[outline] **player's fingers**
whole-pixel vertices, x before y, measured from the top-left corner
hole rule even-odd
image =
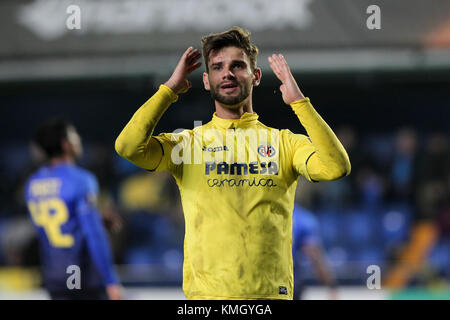
[[[189,58],[191,58],[198,55],[201,55],[200,51],[197,49],[192,50],[189,54],[188,57]]]
[[[194,56],[190,59],[186,61],[187,68],[191,68],[192,66],[198,62],[201,56],[202,55],[198,56],[200,55],[196,55]]]
[[[273,63],[277,65],[278,67],[279,63],[279,58],[277,54],[272,54],[271,56]]]
[[[277,77],[280,77],[281,74],[280,69],[273,56],[272,56],[268,58],[270,65],[270,66]]]
[[[278,70],[279,72],[278,67],[275,61],[273,56],[269,56],[271,57],[268,57],[268,60],[270,64],[270,66],[274,72],[278,72]]]
[[[201,53],[197,52],[193,54],[188,57],[187,61],[189,64],[193,64],[194,63],[199,59],[201,58]]]
[[[274,60],[280,71],[281,72],[282,72],[286,70],[286,64],[284,62],[284,58],[280,55],[282,54],[277,54],[279,55],[274,55]]]
[[[282,55],[280,54],[274,59],[280,73],[280,76],[284,79],[281,81],[285,81],[291,74],[290,69],[286,61]]]
[[[281,67],[282,65],[282,67],[286,66],[286,61],[283,55],[282,54],[278,54],[277,57],[278,61]]]
[[[290,68],[285,58],[282,54],[279,54],[279,61],[282,68],[287,71],[290,72]]]
[[[279,63],[278,65],[278,58],[276,54],[273,54],[269,57],[271,62],[274,66],[278,67]]]
[[[272,58],[274,62],[274,66],[275,65],[279,73],[282,73],[284,70],[283,65],[279,56],[275,54],[274,55],[273,53]]]
[[[188,68],[188,72],[190,73],[199,68],[202,64],[202,62],[198,61],[200,62],[197,62],[193,64]]]
[[[187,47],[187,50],[183,53],[182,58],[185,58],[192,52],[193,48],[191,45],[188,49]]]
[[[277,77],[279,77],[279,73],[278,72],[272,64],[270,66],[272,70]]]
[[[192,49],[186,56],[187,59],[189,60],[193,58],[195,56],[199,54],[199,53],[198,49]]]
[[[191,53],[193,49],[193,47],[191,46],[184,52],[178,63],[176,68],[183,68],[185,64],[187,61],[188,57]]]
[[[202,61],[198,61],[194,63],[189,67],[195,69],[196,69],[202,65]]]

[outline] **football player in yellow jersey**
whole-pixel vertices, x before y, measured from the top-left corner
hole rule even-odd
[[[250,42],[250,33],[236,26],[224,32],[202,37],[206,70],[203,74],[203,86],[211,93],[216,111],[208,123],[190,130],[153,136],[153,131],[164,112],[178,99],[179,95],[187,92],[193,84],[186,77],[200,66],[201,52],[191,47],[186,50],[168,81],[137,111],[116,140],[116,151],[123,157],[143,168],[152,171],[170,171],[175,178],[180,191],[185,219],[183,289],[187,299],[293,299],[292,216],[296,186],[299,175],[303,175],[310,181],[334,180],[350,174],[350,163],[347,153],[333,132],[301,92],[282,54],[275,54],[268,58],[271,68],[280,81],[283,101],[290,106],[307,132],[308,136],[268,127],[261,123],[253,109],[251,90],[261,82],[261,71],[257,66],[258,49]]]

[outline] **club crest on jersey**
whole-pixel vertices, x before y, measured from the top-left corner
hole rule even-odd
[[[271,145],[261,145],[258,147],[258,151],[259,155],[263,156],[264,157],[273,157],[276,153],[276,149]]]

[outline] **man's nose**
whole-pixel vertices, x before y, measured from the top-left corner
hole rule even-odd
[[[235,78],[235,76],[231,69],[225,69],[223,77],[225,79]]]

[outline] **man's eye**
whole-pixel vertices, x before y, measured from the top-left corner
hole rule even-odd
[[[219,70],[222,68],[218,66],[214,66],[213,69],[214,70]]]
[[[243,67],[240,65],[234,65],[234,68],[238,68],[240,69]]]

